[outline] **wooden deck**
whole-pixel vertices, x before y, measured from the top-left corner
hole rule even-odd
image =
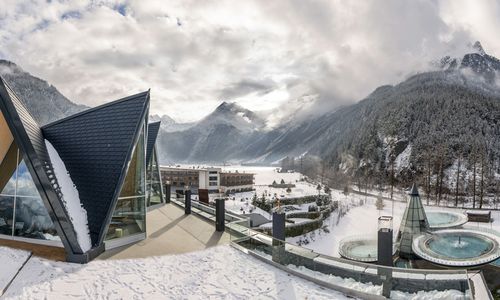
[[[0,246],[4,246],[29,251],[35,256],[57,261],[66,261],[66,256],[65,249],[60,247],[56,247],[36,244],[12,240],[0,239]]]

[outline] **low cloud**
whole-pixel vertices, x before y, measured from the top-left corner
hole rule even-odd
[[[480,40],[488,53],[500,57],[500,42],[497,37],[500,26],[500,5],[495,1],[437,1],[429,0],[407,1],[298,1],[172,1],[150,0],[110,1],[22,1],[6,0],[0,11],[0,56],[15,62],[29,72],[47,80],[73,101],[92,106],[150,88],[152,89],[152,114],[167,114],[179,121],[192,121],[202,117],[224,100],[235,101],[252,110],[268,110],[292,103],[302,103],[303,97],[319,99],[321,107],[329,109],[360,100],[380,85],[397,83],[413,73],[429,69],[429,62],[448,53],[460,53],[468,43]]]

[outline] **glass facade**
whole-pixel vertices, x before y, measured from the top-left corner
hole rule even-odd
[[[40,196],[31,176],[23,159],[23,154],[14,140],[14,139],[0,111],[0,234],[14,237],[31,238],[45,240],[55,240],[60,241],[56,229]]]
[[[146,183],[145,150],[145,128],[143,126],[127,171],[126,177],[113,214],[111,222],[105,239],[108,240],[125,237],[136,234],[145,233],[146,228],[145,224],[146,214]]]
[[[161,183],[159,166],[157,158],[155,148],[153,151],[150,161],[148,165],[147,174],[147,183],[148,193],[147,206],[150,206],[160,204],[164,202],[163,199],[162,183]]]

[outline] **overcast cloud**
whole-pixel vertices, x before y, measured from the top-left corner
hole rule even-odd
[[[467,44],[479,39],[488,53],[500,58],[500,3],[494,0],[404,1],[331,1],[268,1],[179,1],[147,0],[125,1],[34,1],[3,0],[0,9],[0,58],[14,61],[28,72],[47,80],[73,101],[91,106],[151,88],[152,94],[152,114],[167,114],[179,121],[192,121],[206,115],[223,100],[235,101],[252,110],[273,109],[287,103],[302,103],[301,99],[319,98],[322,107],[333,107],[360,100],[379,85],[397,83],[409,75],[429,68],[429,62],[446,54],[463,53]]]

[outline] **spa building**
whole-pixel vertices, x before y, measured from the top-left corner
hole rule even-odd
[[[146,209],[165,202],[165,200],[155,144],[160,123],[148,124],[150,91],[137,94],[86,110],[44,126],[39,126],[18,97],[5,81],[0,77],[0,241],[16,242],[60,248],[64,249],[67,261],[85,263],[107,250],[146,238]]]

